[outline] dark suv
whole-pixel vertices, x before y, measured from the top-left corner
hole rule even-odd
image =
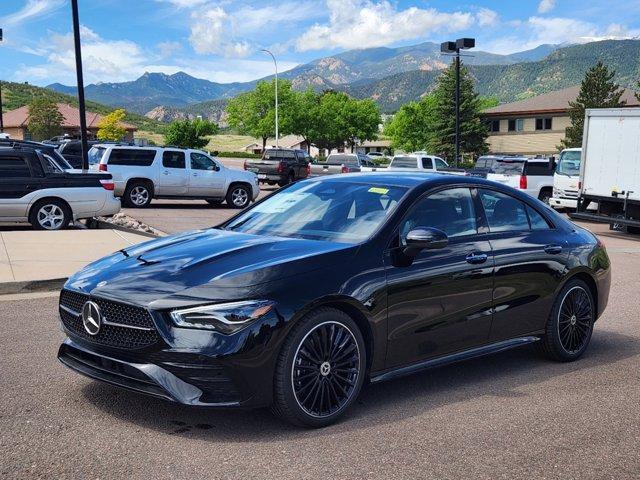
[[[266,149],[261,159],[249,160],[245,161],[244,165],[244,169],[255,173],[261,183],[266,183],[270,185],[275,185],[284,186],[297,180],[307,178],[309,174],[310,164],[311,159],[308,153],[302,150],[278,148],[279,149],[272,148]]]
[[[82,142],[79,140],[70,140],[63,142],[57,147],[58,151],[66,160],[72,167],[78,169],[82,169]],[[98,141],[87,141],[89,148],[98,143]]]

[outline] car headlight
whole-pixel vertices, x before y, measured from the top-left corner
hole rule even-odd
[[[175,324],[180,327],[214,330],[226,334],[235,333],[254,321],[267,314],[275,307],[275,303],[267,300],[254,300],[250,301],[242,301],[218,304],[207,305],[171,311],[170,315]]]

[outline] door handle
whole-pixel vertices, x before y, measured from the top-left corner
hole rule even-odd
[[[193,173],[192,176],[196,177],[199,175],[197,173]]]
[[[548,245],[544,247],[544,251],[547,253],[552,254],[558,254],[562,252],[562,246],[560,245]]]
[[[163,175],[169,175],[170,173],[169,171],[165,170],[164,172],[163,170]]]
[[[488,257],[486,254],[478,253],[471,253],[466,257],[466,261],[471,264],[480,264],[486,262],[486,261]]]

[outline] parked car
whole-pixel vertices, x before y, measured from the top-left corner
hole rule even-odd
[[[219,226],[126,248],[92,264],[69,278],[61,294],[59,311],[66,337],[57,356],[69,368],[92,378],[182,404],[223,408],[271,406],[275,414],[297,425],[321,427],[336,421],[356,400],[363,385],[526,344],[534,344],[552,360],[576,361],[586,350],[596,321],[607,305],[611,277],[610,264],[604,245],[590,232],[573,224],[529,195],[506,186],[473,177],[392,172],[315,177],[287,186]]]
[[[492,155],[485,155],[479,157],[475,163],[474,168],[467,171],[468,175],[483,178],[487,178],[487,174],[492,173],[499,173],[494,171],[494,167],[499,171],[503,168],[504,162],[508,163],[513,162],[523,162],[528,158],[523,156]]]
[[[516,158],[505,158],[497,160],[486,175],[487,179],[505,184],[523,191],[547,204],[552,196],[554,179],[554,165],[553,161],[547,158],[535,158],[531,159],[527,158],[518,157]]]
[[[59,153],[63,156],[72,167],[76,169],[82,169],[82,142],[79,140],[68,140],[60,143],[57,148]],[[87,141],[89,148],[101,142],[93,140]]]
[[[64,170],[68,171],[74,169],[58,151],[56,145],[49,144],[42,142],[29,141],[25,140],[3,139],[0,138],[0,148],[14,148],[19,147],[35,149],[39,150],[44,153],[53,158],[58,165]]]
[[[121,197],[125,206],[135,208],[147,207],[153,198],[186,199],[203,199],[214,206],[226,201],[227,205],[233,208],[244,208],[257,198],[260,191],[256,175],[250,172],[227,168],[218,160],[200,150],[182,149],[175,147],[141,147],[117,144],[96,144],[89,152],[90,169],[112,173],[115,186],[115,195]]]
[[[309,174],[309,166],[311,159],[307,152],[301,150],[280,148],[274,149],[266,149],[261,159],[253,159],[244,161],[244,169],[256,174],[260,182],[275,185],[284,186],[300,179],[306,178]]]
[[[382,168],[376,165],[367,155],[359,153],[334,153],[327,156],[326,161],[322,162],[313,163],[310,168],[311,176],[335,175],[333,174],[360,172],[375,171]]]
[[[71,170],[43,147],[31,145],[27,142],[16,142],[14,146],[10,147],[0,145],[0,221],[22,222],[27,220],[35,229],[56,230],[64,228],[71,222],[78,219],[114,215],[120,210],[120,202],[113,194],[114,185],[110,174],[102,173],[84,173]]]
[[[393,157],[387,170],[394,171],[413,171],[434,172],[463,175],[466,173],[464,169],[458,169],[450,167],[442,158],[421,152],[416,152],[409,154],[397,155]]]

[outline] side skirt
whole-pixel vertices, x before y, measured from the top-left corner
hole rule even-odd
[[[421,371],[475,358],[499,352],[538,341],[540,337],[532,336],[521,337],[499,342],[432,359],[406,366],[397,368],[371,377],[370,382],[376,383],[412,374]]]

